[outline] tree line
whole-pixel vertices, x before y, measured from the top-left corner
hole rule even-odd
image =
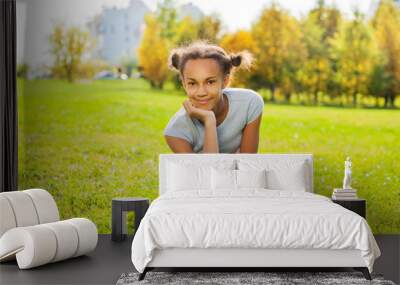
[[[365,105],[389,108],[395,107],[395,101],[400,92],[400,7],[392,0],[381,0],[374,14],[368,19],[356,9],[350,19],[345,18],[337,8],[329,6],[322,0],[305,16],[300,19],[295,18],[287,11],[275,3],[263,8],[259,16],[254,22],[249,30],[239,30],[232,33],[224,33],[222,23],[217,14],[207,15],[196,21],[189,16],[182,18],[178,17],[176,8],[171,0],[166,0],[158,6],[157,12],[146,15],[145,20],[146,27],[137,54],[140,72],[150,83],[152,87],[162,89],[166,81],[173,81],[176,88],[180,88],[178,76],[167,69],[168,52],[173,47],[199,39],[206,39],[221,46],[230,53],[245,50],[252,52],[256,60],[254,66],[250,71],[240,70],[233,75],[231,86],[251,88],[259,91],[267,101],[318,105],[325,104],[360,106]]]

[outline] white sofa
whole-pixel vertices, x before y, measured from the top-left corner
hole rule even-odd
[[[50,193],[42,189],[29,189],[24,191],[0,192],[0,262],[2,262],[16,259],[20,269],[26,269],[83,255],[95,249],[98,240],[97,227],[93,222],[85,218],[76,218],[60,221],[58,209],[54,200]]]

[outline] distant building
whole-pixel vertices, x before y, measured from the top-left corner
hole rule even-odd
[[[124,8],[117,8],[115,7],[103,9],[102,13],[89,22],[88,25],[90,32],[97,38],[97,56],[112,64],[119,64],[122,57],[136,57],[136,49],[139,45],[143,30],[145,26],[144,17],[150,10],[142,0],[131,0],[128,7]]]
[[[196,6],[192,3],[189,3],[182,5],[177,9],[178,11],[178,18],[180,19],[183,17],[187,16],[191,16],[192,19],[196,21],[198,21],[205,16],[201,9]]]
[[[145,26],[144,18],[145,14],[151,11],[142,0],[131,0],[127,8],[104,8],[102,13],[93,18],[88,24],[89,30],[98,40],[97,47],[97,56],[112,64],[119,64],[122,57],[136,58],[136,49],[138,48]],[[196,6],[191,3],[187,3],[177,8],[178,19],[189,15],[196,21],[204,17],[204,13]]]
[[[97,0],[84,1],[78,0],[17,0],[17,63],[29,65],[29,77],[35,78],[48,75],[50,67],[54,61],[49,42],[49,36],[57,23],[65,24],[65,27],[76,26],[84,30],[88,29],[91,34],[97,41],[95,53],[86,55],[95,58],[101,58],[111,64],[118,65],[123,57],[127,56],[130,60],[136,57],[136,50],[139,46],[145,25],[144,18],[146,13],[152,12],[146,4],[145,0],[131,0],[126,7],[101,7]],[[189,15],[198,20],[202,14],[199,8],[190,3],[178,7],[178,15]]]

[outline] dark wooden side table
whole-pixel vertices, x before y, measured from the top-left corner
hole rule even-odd
[[[364,218],[366,218],[366,201],[365,199],[356,198],[349,200],[350,199],[344,200],[336,199],[332,199],[333,202],[338,204],[345,208],[350,210],[358,214]]]
[[[150,200],[146,198],[136,197],[130,197],[128,198],[116,198],[112,199],[112,233],[111,237],[113,241],[121,241],[125,240],[127,232],[126,217],[126,213],[129,211],[135,211],[134,231],[136,231],[150,204]]]

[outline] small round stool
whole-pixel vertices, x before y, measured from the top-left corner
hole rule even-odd
[[[130,197],[126,198],[112,198],[112,241],[121,241],[125,240],[127,232],[126,217],[126,212],[130,211],[134,211],[135,213],[134,229],[135,233],[139,226],[140,222],[144,216],[150,204],[150,200],[146,198],[138,197]]]

